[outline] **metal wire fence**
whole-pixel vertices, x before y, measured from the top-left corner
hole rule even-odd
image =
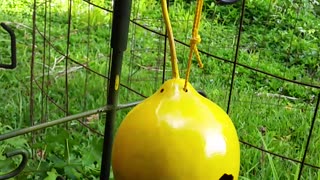
[[[39,141],[40,131],[53,126],[64,124],[63,128],[69,129],[72,125],[70,121],[74,120],[98,136],[103,136],[103,130],[96,129],[87,124],[88,118],[98,114],[97,119],[102,121],[106,120],[104,140],[104,146],[101,169],[110,169],[110,156],[116,111],[136,105],[141,100],[149,96],[171,75],[168,66],[166,33],[160,12],[146,17],[141,14],[144,1],[134,0],[132,4],[128,37],[128,48],[124,55],[120,85],[120,93],[107,91],[107,87],[115,80],[113,74],[114,68],[120,68],[121,64],[116,67],[113,59],[116,54],[111,42],[115,35],[112,31],[112,13],[126,12],[120,1],[114,2],[120,7],[113,12],[113,2],[87,0],[79,1],[64,1],[59,12],[53,11],[53,7],[59,6],[58,1],[51,0],[47,1],[34,0],[32,22],[32,56],[30,62],[30,71],[29,114],[30,126],[25,128],[0,135],[1,141],[32,132],[33,142]],[[270,54],[275,53],[283,54],[283,58],[298,60],[302,59],[300,51],[293,48],[294,39],[293,34],[287,35],[290,43],[285,52],[280,50],[275,47],[274,52],[269,52],[265,43],[255,44],[255,37],[250,37],[250,24],[254,21],[246,7],[247,2],[244,0],[233,7],[236,11],[237,15],[232,26],[218,26],[213,21],[219,19],[215,14],[209,20],[213,23],[204,23],[203,29],[208,32],[204,34],[199,50],[205,62],[214,64],[215,68],[199,74],[199,70],[193,70],[193,75],[203,80],[191,79],[197,87],[205,90],[211,98],[225,109],[234,121],[240,135],[240,141],[242,145],[242,161],[250,161],[254,164],[258,163],[249,152],[255,151],[261,155],[261,161],[267,156],[276,157],[273,163],[285,166],[291,171],[299,165],[297,179],[304,178],[304,169],[316,173],[320,168],[319,163],[312,153],[317,147],[309,148],[319,138],[315,138],[318,131],[319,121],[317,115],[320,98],[320,85],[317,75],[306,81],[302,79],[296,80],[288,75],[286,71],[271,72],[269,66],[262,65],[269,61]],[[182,17],[174,14],[169,6],[176,38],[177,48],[182,74],[187,65],[185,61],[192,27],[192,8],[188,9],[190,14]],[[299,145],[292,143],[295,147],[291,147],[286,144],[282,144],[280,133],[271,126],[276,123],[287,124],[287,131],[299,128],[303,124],[290,124],[291,119],[274,119],[274,109],[288,110],[293,107],[292,117],[301,117],[300,122],[304,122],[304,130],[301,138],[303,143]],[[243,86],[238,85],[246,78],[246,72],[251,72],[255,78],[248,84],[248,89],[256,89],[259,78],[280,84],[279,92],[259,93],[253,91],[243,92]],[[294,101],[300,98],[285,95],[284,91],[287,86],[293,86],[315,96],[304,98],[305,106],[292,107],[284,106],[284,101]],[[268,148],[259,141],[259,137],[251,138],[250,132],[258,129],[262,136],[270,131],[277,137],[268,144]],[[299,11],[293,5],[295,20],[289,24],[281,23],[275,25],[282,29],[284,24],[295,31],[301,27]],[[255,60],[248,61],[243,58],[248,51],[260,51]],[[224,93],[214,93],[212,89],[216,85],[222,86],[219,90]],[[26,162],[24,160],[17,172],[8,176],[13,176],[22,171]],[[263,30],[270,24],[261,22],[257,27]],[[110,170],[101,174],[101,179],[108,179]],[[301,35],[294,41],[302,41],[309,38],[305,35]],[[314,58],[319,62],[319,52],[315,52]],[[177,7],[180,1],[168,3]],[[27,159],[25,151],[14,154],[21,154]],[[84,45],[87,51],[78,52]],[[279,146],[278,150],[273,152],[273,146]],[[266,22],[274,17],[266,16]],[[259,124],[251,119],[259,118]],[[103,36],[104,41],[95,36]],[[264,103],[265,98],[272,100]],[[118,100],[127,104],[118,104]],[[56,31],[58,25],[62,29]],[[280,5],[275,8],[285,8]],[[309,8],[303,5],[299,8]],[[118,37],[127,37],[122,34]],[[216,4],[215,8],[221,7]],[[270,12],[272,6],[270,1]]]

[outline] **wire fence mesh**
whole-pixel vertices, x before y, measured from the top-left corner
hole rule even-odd
[[[257,174],[265,178],[279,169],[287,172],[278,172],[278,178],[291,178],[306,179],[318,176],[320,154],[316,152],[318,148],[319,119],[317,115],[320,95],[319,52],[319,21],[306,21],[308,9],[313,8],[316,1],[265,1],[244,1],[231,6],[219,6],[212,2],[204,8],[205,19],[201,23],[200,32],[202,41],[199,47],[204,64],[204,69],[193,68],[190,81],[197,88],[207,92],[208,97],[227,111],[235,123],[241,143],[241,177],[253,178]],[[112,11],[113,5],[112,1],[93,0],[45,1],[34,0],[34,4],[29,6],[33,11],[32,24],[26,28],[32,36],[33,42],[29,44],[32,54],[28,67],[30,85],[23,91],[28,91],[29,107],[28,119],[31,126],[105,106],[107,97],[107,85],[110,72]],[[133,0],[128,48],[124,56],[120,95],[120,102],[125,103],[140,100],[151,95],[163,82],[171,77],[171,69],[168,59],[167,42],[165,36],[165,30],[158,2],[148,2],[144,0]],[[191,35],[194,9],[194,2],[176,1],[169,2],[170,14],[177,46],[177,51],[181,75],[185,74],[188,46]],[[96,113],[77,119],[78,122],[95,134],[102,136],[104,129],[89,124],[93,120],[104,122],[105,118],[104,112]],[[32,132],[32,142],[41,141],[44,135],[39,132]],[[311,62],[302,70],[293,68],[306,62]],[[127,110],[117,118],[116,126],[119,125]],[[74,123],[67,123],[66,129],[73,128]],[[309,23],[315,23],[314,28],[307,29]],[[36,147],[33,155],[39,152]],[[255,14],[260,11],[269,13]],[[56,129],[54,135],[60,135]],[[10,24],[18,28],[17,24]]]

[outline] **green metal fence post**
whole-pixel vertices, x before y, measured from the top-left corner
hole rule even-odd
[[[115,0],[114,3],[113,19],[112,24],[112,30],[111,45],[112,51],[111,66],[110,77],[108,85],[107,104],[116,107],[118,103],[118,99],[119,91],[121,70],[122,64],[123,54],[126,49],[127,45],[130,17],[132,0]],[[106,117],[106,122],[105,127],[103,147],[101,168],[100,177],[101,180],[109,180],[111,161],[111,154],[112,150],[113,138],[114,123],[116,116],[116,109],[107,112]]]

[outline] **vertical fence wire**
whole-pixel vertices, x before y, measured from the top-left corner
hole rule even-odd
[[[86,29],[87,33],[87,41],[86,45],[87,49],[86,52],[85,65],[89,68],[90,68],[89,63],[90,56],[89,49],[90,51],[91,34],[91,5],[89,4],[87,4],[87,14],[88,12],[87,19],[87,25]],[[83,102],[82,100],[83,105],[81,106],[83,106],[82,110],[85,111],[87,108],[87,104],[88,86],[88,73],[89,73],[87,69],[85,71],[84,87]],[[84,122],[85,120],[83,117],[82,121]],[[90,0],[87,1],[90,3]]]
[[[34,76],[34,66],[35,58],[36,40],[36,22],[37,4],[36,6],[37,0],[34,0],[33,2],[33,6],[32,25],[32,49],[31,53],[30,70],[30,87],[29,110],[30,126],[33,126],[34,124],[34,89],[33,84]],[[35,133],[32,133],[31,135],[32,139],[32,143],[36,142],[35,141]],[[34,153],[32,150],[32,155],[33,157]]]
[[[303,167],[305,166],[305,162],[309,146],[312,135],[314,128],[315,123],[317,118],[318,108],[319,110],[320,98],[320,93],[318,93],[317,102],[315,107],[314,112],[313,118],[312,118],[310,127],[308,136],[306,146],[305,144],[305,149],[303,155],[302,162],[301,160],[299,171],[298,180],[300,180],[303,174]]]
[[[166,38],[168,35],[167,29],[165,27],[164,30],[165,28],[164,32],[165,30],[164,34],[165,36],[164,40],[163,55],[162,71],[162,83],[164,83],[166,78],[166,69],[167,55],[166,57],[167,51],[168,39]],[[169,13],[170,10],[170,0],[167,0],[167,7]]]
[[[43,76],[46,76],[47,76],[46,81],[46,89],[47,93],[49,93],[50,81],[51,81],[50,78],[51,59],[53,57],[51,53],[52,51],[52,49],[50,45],[49,46],[47,42],[46,41],[45,46],[49,47],[48,48],[48,60],[47,71],[46,75],[44,73]],[[48,20],[49,18],[48,27],[48,41],[51,42],[52,18],[52,0],[48,0],[49,5],[48,6]],[[45,96],[45,115],[46,121],[48,120],[49,116],[49,109],[50,111],[49,104],[49,97],[44,94],[43,96]],[[44,39],[43,39],[44,41],[46,40]]]
[[[45,108],[45,101],[46,97],[44,96],[44,92],[48,90],[46,89],[45,88],[45,69],[47,57],[47,49],[46,42],[43,38],[42,46],[43,50],[42,59],[42,70],[41,85],[41,89],[44,91],[41,91],[41,105],[40,109],[41,113],[40,120],[41,118],[41,122],[45,122],[44,112]],[[43,31],[45,38],[47,35],[47,16],[48,2],[47,0],[44,4],[44,22]]]
[[[68,70],[69,59],[70,45],[70,38],[72,22],[72,5],[73,0],[69,0],[68,7],[68,20],[67,35],[66,40],[67,38],[66,44],[67,42],[66,50],[65,67],[65,116],[68,116],[69,114],[69,89]],[[68,127],[67,123],[66,126],[67,127]]]
[[[230,86],[229,93],[228,97],[227,110],[226,110],[229,115],[231,105],[232,93],[233,93],[234,83],[236,72],[237,65],[239,53],[240,43],[242,31],[243,26],[243,22],[245,11],[245,0],[242,0],[241,13],[240,17],[240,21],[238,31],[236,42],[236,46],[234,58],[233,63],[232,74]]]

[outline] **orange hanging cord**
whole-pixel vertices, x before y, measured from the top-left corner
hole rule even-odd
[[[167,29],[169,42],[170,48],[171,61],[172,67],[172,72],[173,78],[175,78],[179,79],[179,73],[177,59],[176,51],[175,47],[173,34],[171,25],[167,8],[167,5],[166,0],[161,0],[162,9],[162,13],[164,18],[164,21]]]
[[[190,50],[188,59],[188,63],[185,81],[184,88],[185,91],[187,91],[187,85],[189,78],[191,69],[192,59],[193,52],[195,53],[198,64],[200,68],[203,68],[203,64],[200,58],[199,52],[197,46],[201,41],[200,35],[198,33],[199,26],[200,22],[202,9],[203,5],[203,0],[197,0],[196,12],[195,14],[193,28],[192,33],[192,37],[190,41]]]

